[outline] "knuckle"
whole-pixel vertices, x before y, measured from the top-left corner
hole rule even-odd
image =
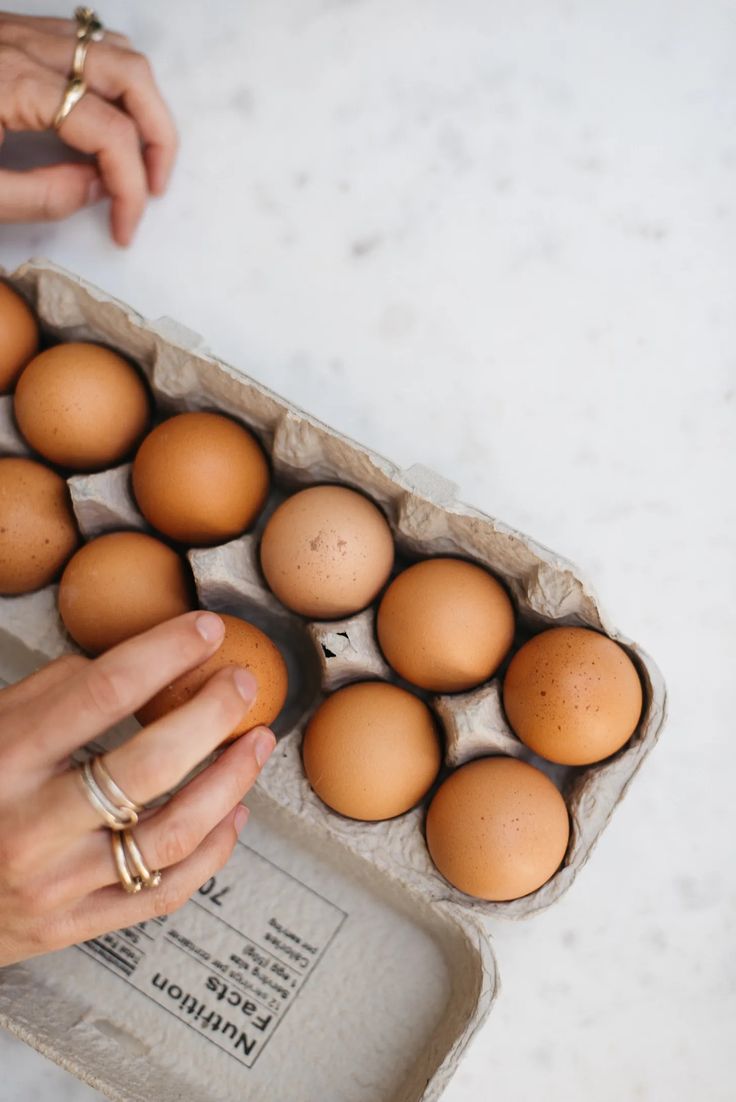
[[[107,130],[110,140],[113,145],[138,147],[138,133],[135,125],[130,117],[115,109],[111,109],[107,126]]]
[[[20,934],[24,957],[31,957],[48,952],[56,948],[61,948],[62,944],[56,945],[52,939],[47,916],[27,916],[22,923]]]
[[[7,888],[15,894],[22,894],[28,874],[29,866],[30,848],[22,833],[14,833],[0,839],[0,869],[2,873],[2,880]]]
[[[168,867],[176,864],[185,859],[193,850],[196,846],[197,840],[190,826],[179,820],[173,820],[161,833],[157,845],[158,864],[164,867]]]
[[[32,918],[39,918],[53,911],[54,905],[54,892],[53,885],[46,881],[24,877],[22,880],[18,881],[13,891],[16,905],[24,916]]]
[[[70,196],[65,192],[53,186],[52,181],[45,181],[42,185],[39,197],[39,216],[41,220],[50,221],[58,221],[70,214],[74,208],[73,202],[74,196]]]
[[[0,44],[13,46],[19,49],[26,49],[30,43],[31,36],[26,28],[21,24],[0,19]]]
[[[127,696],[125,684],[120,676],[98,663],[91,666],[88,671],[85,680],[85,686],[90,705],[94,711],[105,717],[112,715],[116,716],[127,709]]]
[[[82,939],[79,935],[79,931],[75,929],[75,924],[70,912],[50,913],[32,917],[30,921],[24,925],[24,941],[30,946],[32,955],[48,952],[66,947]]]
[[[90,663],[89,659],[80,654],[65,654],[55,660],[51,664],[55,669],[66,673],[70,676],[80,672],[87,667]]]
[[[126,55],[129,68],[136,78],[140,80],[145,80],[152,77],[152,67],[146,55],[134,50],[127,50]]]
[[[237,692],[229,675],[223,674],[212,679],[202,691],[202,704],[207,714],[207,721],[219,729],[225,729],[229,732],[238,722],[244,714],[247,708],[245,701]]]
[[[10,44],[7,39],[3,35],[4,41],[0,42],[0,69],[4,76],[12,78],[17,77],[27,69],[27,58],[24,52],[15,44]]]
[[[191,894],[188,889],[180,884],[170,884],[164,879],[159,887],[155,891],[152,907],[152,913],[156,915],[168,915],[180,909],[188,900]]]

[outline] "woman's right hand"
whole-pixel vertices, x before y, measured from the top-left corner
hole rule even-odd
[[[118,646],[94,661],[71,655],[58,660],[0,693],[0,966],[55,950],[177,909],[228,860],[248,812],[239,802],[255,781],[276,742],[271,731],[259,727],[230,744],[218,759],[185,785],[164,806],[141,818],[133,834],[149,869],[163,869],[161,885],[128,896],[119,884],[109,834],[86,797],[77,770],[69,767],[70,754],[136,710],[173,679],[207,659],[221,644],[224,628],[218,615],[200,611],[183,615]],[[217,672],[191,700],[105,755],[105,764],[117,784],[136,803],[147,804],[176,786],[229,735],[249,708],[258,688],[248,671],[231,667]]]

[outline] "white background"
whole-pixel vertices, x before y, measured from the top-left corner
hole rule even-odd
[[[734,805],[734,417],[736,385],[736,79],[736,8],[719,0],[500,3],[489,0],[261,0],[251,3],[105,3],[101,14],[150,55],[182,128],[182,153],[170,195],[152,205],[133,248],[121,252],[106,240],[104,209],[85,212],[65,225],[0,229],[2,264],[41,254],[74,269],[151,317],[168,314],[204,334],[214,350],[325,420],[405,465],[421,460],[460,484],[463,498],[535,536],[584,567],[620,628],[647,648],[663,668],[671,692],[669,725],[576,885],[553,910],[526,923],[493,926],[504,990],[488,1023],[465,1058],[443,1102],[576,1101],[723,1102],[736,1096],[736,1003]],[[91,1099],[93,1093],[12,1040],[1,1040],[0,1098],[25,1102]]]

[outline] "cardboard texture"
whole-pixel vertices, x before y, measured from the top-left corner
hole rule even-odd
[[[423,837],[423,806],[390,822],[367,824],[345,819],[325,809],[306,783],[300,762],[300,734],[325,691],[368,676],[395,680],[376,645],[373,608],[339,623],[308,623],[282,607],[264,585],[256,557],[263,517],[254,532],[220,547],[189,552],[201,605],[248,618],[271,634],[288,660],[290,696],[275,729],[281,738],[251,800],[251,822],[229,865],[180,911],[166,918],[0,972],[0,1023],[119,1102],[233,1100],[309,1102],[428,1102],[439,1097],[471,1037],[490,1010],[498,985],[487,920],[525,917],[559,899],[588,858],[597,838],[661,730],[665,711],[665,686],[651,658],[616,631],[574,566],[527,537],[455,499],[454,486],[425,468],[400,469],[302,412],[205,350],[199,337],[167,319],[152,324],[76,277],[40,260],[7,277],[32,302],[51,338],[104,342],[130,356],[147,374],[161,413],[200,408],[223,410],[255,431],[271,457],[277,486],[264,516],[294,487],[324,480],[351,485],[369,494],[385,510],[401,555],[457,554],[487,566],[507,583],[517,609],[520,639],[547,624],[580,624],[603,630],[625,646],[643,677],[645,704],[639,728],[625,748],[603,764],[573,770],[540,761],[521,744],[505,721],[497,679],[471,692],[429,699],[444,727],[447,766],[485,754],[504,753],[532,761],[553,776],[565,794],[571,817],[571,840],[563,866],[547,884],[526,898],[506,903],[476,901],[451,887],[432,866]],[[54,586],[28,596],[0,599],[0,674],[10,682],[49,658],[74,648],[57,617]],[[129,465],[68,479],[75,511],[86,538],[117,528],[146,527],[130,494]],[[0,454],[27,452],[13,424],[11,400],[0,398]],[[121,740],[136,726],[132,720],[98,744]]]

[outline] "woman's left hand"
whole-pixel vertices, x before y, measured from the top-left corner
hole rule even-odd
[[[111,234],[119,245],[129,245],[141,218],[149,195],[161,195],[166,189],[177,152],[178,139],[172,116],[158,89],[147,57],[133,50],[126,36],[107,31],[101,41],[91,41],[84,66],[85,93],[60,125],[58,134],[69,146],[95,158],[94,163],[61,163],[24,172],[0,170],[0,222],[21,222],[62,219],[107,195],[111,200]],[[76,43],[77,24],[72,20],[32,17],[0,12],[0,144],[5,131],[40,131],[51,129],[66,90]]]

